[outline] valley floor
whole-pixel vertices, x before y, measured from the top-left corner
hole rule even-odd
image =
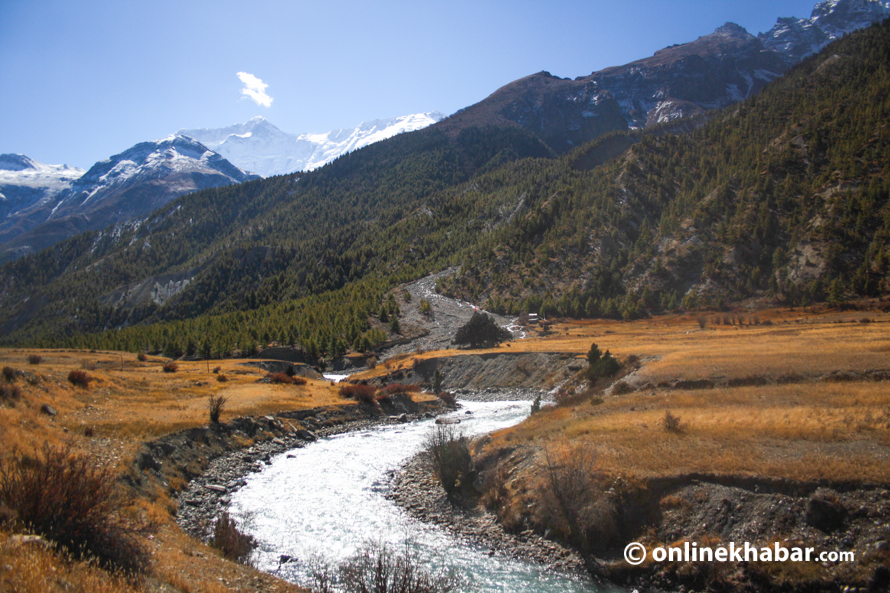
[[[646,586],[700,590],[745,584],[751,590],[843,590],[844,585],[875,589],[890,562],[890,479],[890,315],[874,307],[862,311],[773,310],[748,313],[670,316],[628,323],[608,321],[568,321],[524,330],[528,338],[483,351],[417,349],[393,356],[357,377],[380,383],[416,378],[427,360],[469,374],[466,365],[443,364],[468,356],[497,367],[499,359],[515,366],[485,376],[510,376],[537,383],[549,375],[533,365],[545,360],[573,378],[554,395],[559,405],[547,406],[524,422],[473,444],[481,500],[506,529],[532,541],[544,536],[572,546],[588,559],[596,557],[601,575]],[[266,371],[238,360],[179,362],[175,372],[163,372],[164,359],[119,352],[0,350],[0,362],[19,391],[0,405],[0,450],[6,463],[14,450],[34,452],[45,443],[87,452],[125,476],[147,475],[153,464],[144,456],[146,443],[181,431],[206,430],[209,395],[228,397],[222,421],[334,406],[352,406],[329,381],[310,378],[305,386],[268,384]],[[27,543],[0,525],[0,582],[20,591],[289,591],[296,587],[227,560],[177,527],[171,515],[178,506],[172,495],[186,487],[184,477],[155,472],[168,482],[138,486],[140,511],[160,525],[150,544],[155,570],[145,584],[131,585],[88,566],[63,560],[41,544]],[[649,561],[634,569],[619,559],[623,542],[639,541],[651,546],[727,542],[740,538],[804,540],[827,549],[856,551],[854,564],[693,567]],[[587,531],[569,529],[547,486],[575,462],[590,479],[577,496]],[[585,355],[593,341],[624,363],[620,376],[590,387],[584,377]],[[233,431],[224,446],[240,447],[287,436],[305,428],[293,415],[290,420],[272,423],[241,443]],[[53,566],[75,589],[29,578],[34,566]],[[82,371],[94,378],[86,389],[67,382],[70,371]],[[189,471],[201,472],[209,460],[204,458]],[[677,418],[676,427],[665,424],[668,415]]]

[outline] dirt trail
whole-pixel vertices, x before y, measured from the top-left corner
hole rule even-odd
[[[401,323],[415,325],[429,332],[407,344],[400,344],[387,349],[381,359],[385,359],[399,354],[412,353],[419,349],[428,350],[436,350],[452,348],[451,342],[457,330],[469,320],[475,311],[482,311],[494,317],[498,324],[510,330],[515,340],[525,336],[515,324],[516,319],[486,312],[470,303],[449,298],[435,292],[436,281],[440,278],[446,277],[456,272],[457,268],[451,268],[406,285],[405,288],[411,296],[410,302],[400,301]],[[429,315],[420,314],[420,303],[422,298],[430,302],[433,312]]]

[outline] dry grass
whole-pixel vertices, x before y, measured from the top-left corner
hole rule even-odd
[[[541,336],[539,330],[531,329],[528,339],[511,341],[493,349],[468,351],[455,349],[401,355],[387,360],[376,368],[356,376],[360,379],[381,376],[397,370],[409,370],[415,360],[495,352],[565,352],[583,356],[594,342],[620,359],[633,355],[656,358],[657,362],[648,362],[644,371],[646,380],[655,382],[715,376],[731,379],[751,376],[757,371],[770,374],[823,373],[838,370],[890,369],[887,354],[890,350],[890,314],[877,311],[846,313],[778,309],[757,312],[760,321],[770,321],[772,325],[719,326],[710,324],[702,331],[695,315],[670,315],[631,322],[604,320],[567,321],[553,324],[549,335]],[[858,323],[860,318],[869,318],[873,323]]]
[[[610,472],[648,476],[703,472],[753,474],[801,479],[833,479],[887,483],[890,475],[890,390],[885,382],[858,380],[841,383],[814,382],[818,377],[838,371],[854,375],[872,370],[890,370],[890,315],[882,312],[804,312],[784,309],[758,312],[759,319],[772,325],[709,325],[702,331],[695,315],[675,315],[634,322],[588,321],[554,324],[551,335],[511,342],[509,352],[571,352],[582,358],[593,342],[622,360],[637,355],[643,367],[623,381],[644,390],[606,399],[602,405],[591,405],[585,396],[577,406],[543,411],[521,425],[498,433],[489,446],[493,448],[548,444],[557,448],[587,441],[595,442],[604,468]],[[656,387],[681,381],[709,380],[718,385],[751,377],[769,383],[759,387],[714,388],[688,391]],[[679,418],[681,431],[663,429],[667,411]],[[418,358],[467,355],[465,350],[421,353]],[[410,359],[387,360],[392,370],[408,368]],[[797,383],[778,384],[792,376]],[[858,323],[865,316],[873,322]]]
[[[21,593],[45,593],[57,591],[67,591],[73,593],[135,593],[142,588],[131,584],[123,578],[112,576],[107,572],[83,562],[72,562],[53,551],[46,545],[38,543],[21,543],[18,537],[0,530],[0,590]]]
[[[27,450],[39,447],[45,442],[55,445],[71,442],[74,446],[106,453],[108,459],[123,463],[136,451],[143,441],[167,433],[208,423],[208,399],[210,395],[221,395],[228,398],[222,420],[245,415],[262,415],[282,411],[345,403],[328,381],[310,380],[303,386],[265,384],[258,381],[268,374],[259,368],[241,365],[239,360],[229,360],[218,363],[228,380],[220,383],[205,362],[179,362],[177,373],[164,373],[162,367],[165,359],[149,357],[145,362],[138,361],[132,355],[113,352],[97,352],[0,349],[0,365],[25,371],[25,380],[17,380],[23,398],[14,406],[0,404],[0,458],[15,446]],[[66,380],[70,371],[79,370],[88,365],[93,380],[88,389],[74,387]],[[40,412],[41,404],[48,404],[59,412],[54,418]],[[40,355],[42,359],[40,366],[28,366],[27,361],[30,355]],[[87,428],[91,428],[94,436],[89,438],[83,436]]]
[[[239,365],[240,361],[223,361],[220,366],[229,380],[219,383],[205,362],[180,362],[177,373],[163,373],[163,359],[148,357],[144,362],[122,353],[2,349],[0,353],[0,365],[25,372],[14,386],[21,389],[21,399],[14,404],[0,401],[0,458],[8,459],[15,446],[25,452],[39,449],[45,444],[89,452],[103,466],[120,469],[128,465],[143,441],[165,433],[208,424],[208,398],[213,394],[227,397],[223,419],[244,415],[262,415],[280,411],[339,404],[345,402],[328,382],[311,380],[304,386],[263,384],[258,381],[267,374],[259,368]],[[153,571],[142,585],[129,584],[83,562],[71,562],[35,544],[19,545],[8,533],[0,532],[0,590],[29,592],[70,591],[89,591],[117,593],[160,590],[220,593],[231,591],[298,591],[302,590],[258,571],[223,560],[218,553],[186,536],[175,524],[169,513],[175,506],[165,493],[159,493],[155,502],[140,501],[145,513],[161,526],[151,545]],[[89,389],[76,388],[66,380],[70,371],[88,368],[93,380]],[[52,417],[40,411],[43,404],[49,404],[59,413]],[[42,356],[40,366],[28,365],[28,356]]]
[[[886,483],[890,474],[890,393],[885,382],[859,382],[855,383],[814,383],[664,392],[652,391],[610,398],[600,405],[582,404],[572,408],[549,409],[535,415],[521,425],[498,433],[489,446],[494,448],[527,443],[548,443],[558,447],[569,443],[590,442],[596,445],[603,469],[611,473],[647,477],[698,472],[792,478],[802,480],[828,479]],[[679,418],[681,431],[664,430],[664,421],[668,412]]]

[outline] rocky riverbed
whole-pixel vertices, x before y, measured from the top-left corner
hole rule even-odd
[[[576,553],[529,530],[514,534],[505,531],[494,515],[480,508],[466,509],[451,503],[447,498],[436,477],[426,455],[421,454],[412,458],[396,473],[392,474],[392,488],[387,497],[420,521],[439,525],[457,537],[472,544],[481,544],[489,549],[491,554],[503,554],[513,558],[540,563],[550,570],[586,575],[584,563]]]
[[[248,447],[223,454],[211,460],[204,471],[189,482],[187,487],[177,495],[178,506],[177,523],[192,536],[205,540],[209,538],[216,521],[229,504],[231,494],[246,484],[246,476],[261,471],[264,466],[271,464],[272,457],[304,447],[308,443],[323,437],[385,425],[410,422],[415,420],[434,417],[434,412],[427,407],[426,411],[402,412],[397,415],[382,415],[375,417],[353,418],[329,426],[314,418],[303,418],[299,424],[303,428],[299,428],[286,417],[266,417],[262,419],[278,429],[278,436],[258,442]]]

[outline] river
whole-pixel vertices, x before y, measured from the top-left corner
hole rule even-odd
[[[418,522],[384,496],[392,472],[421,449],[425,438],[434,428],[433,419],[342,434],[320,440],[294,452],[278,456],[261,472],[250,476],[245,486],[232,495],[230,511],[245,531],[254,536],[259,542],[256,559],[257,567],[293,582],[307,586],[312,583],[305,563],[310,557],[319,556],[334,564],[354,555],[368,540],[386,544],[399,551],[409,544],[430,568],[454,570],[464,581],[461,591],[492,592],[570,592],[615,590],[593,585],[585,578],[545,571],[542,566],[491,553],[485,548],[459,540],[438,527]],[[463,402],[461,409],[451,415],[461,418],[460,428],[467,436],[494,431],[517,423],[529,415],[530,402]],[[297,558],[296,562],[278,565],[282,554]]]

